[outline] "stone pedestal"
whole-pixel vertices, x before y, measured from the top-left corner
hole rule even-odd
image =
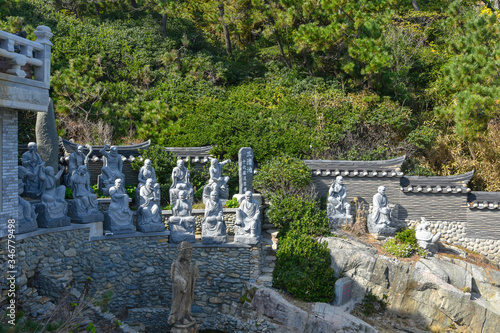
[[[166,229],[163,223],[161,218],[161,214],[159,214],[155,217],[152,217],[147,214],[143,213],[142,206],[137,213],[137,231],[145,233],[156,232],[162,232]]]
[[[71,223],[82,224],[97,222],[103,221],[104,215],[97,209],[85,212],[79,212],[76,200],[72,199],[73,200],[67,200],[68,204],[68,215],[71,219]]]
[[[235,235],[234,238],[234,242],[243,244],[254,245],[259,243],[260,239],[260,235],[253,235],[248,234],[244,235]]]
[[[351,215],[338,214],[336,215],[330,216],[328,217],[331,231],[332,230],[336,230],[344,226],[350,226],[354,223],[353,216]]]
[[[197,333],[199,330],[199,328],[195,321],[194,322],[187,325],[175,325],[171,328],[170,333]]]
[[[226,243],[227,241],[227,237],[226,235],[223,235],[219,236],[202,236],[202,243],[207,245],[210,244],[217,244]]]
[[[111,216],[107,210],[105,213],[104,211],[104,221],[103,226],[104,230],[110,231],[114,234],[119,234],[134,233],[135,231],[134,225],[133,222],[133,217],[132,215],[128,221],[117,221],[113,220]]]
[[[195,217],[189,216],[191,217],[182,217],[183,221],[181,223],[180,217],[171,217],[169,221],[170,239],[170,243],[179,243],[183,241],[186,241],[190,243],[195,243],[195,225],[196,221]]]
[[[38,226],[38,224],[36,220],[35,219],[31,220],[28,220],[24,219],[19,221],[18,222],[16,229],[16,234],[21,234],[31,232],[37,230]]]
[[[56,218],[50,217],[48,213],[44,204],[40,203],[34,203],[35,211],[37,215],[37,222],[39,228],[53,228],[67,226],[71,226],[71,220],[68,216],[64,216]]]

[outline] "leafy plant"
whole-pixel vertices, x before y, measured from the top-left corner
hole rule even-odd
[[[233,198],[231,199],[227,201],[226,200],[225,206],[228,208],[238,208],[239,206],[238,200],[235,198]]]
[[[392,237],[388,238],[384,243],[383,246],[385,250],[395,256],[404,258],[412,256],[415,253],[422,257],[426,257],[428,254],[428,252],[417,244],[417,240],[415,234],[415,228],[410,228],[401,231],[396,234],[394,238]]]

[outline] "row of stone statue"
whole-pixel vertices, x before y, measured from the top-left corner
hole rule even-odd
[[[387,236],[394,236],[398,230],[398,227],[391,217],[391,211],[388,199],[385,193],[387,189],[383,186],[379,186],[377,192],[373,197],[372,213],[368,215],[367,226],[369,232],[378,238],[383,238]],[[330,187],[327,202],[327,215],[332,225],[336,227],[346,223],[353,223],[351,212],[351,206],[347,199],[347,191],[346,186],[343,182],[343,176],[337,176],[335,180]],[[441,233],[433,234],[429,229],[430,224],[422,216],[422,221],[416,229],[416,237],[419,245],[423,248],[427,250],[435,251],[435,244],[440,239]]]
[[[103,214],[99,213],[97,198],[90,186],[90,173],[88,169],[88,158],[93,149],[88,145],[89,152],[86,156],[83,152],[83,146],[79,145],[76,152],[70,155],[68,172],[65,183],[73,190],[73,200],[65,200],[66,186],[55,186],[62,175],[63,167],[56,174],[53,168],[45,165],[37,151],[36,143],[28,143],[28,151],[22,155],[22,165],[19,169],[19,202],[21,222],[20,232],[27,232],[36,227],[36,220],[46,222],[40,227],[56,227],[69,225],[71,221],[75,223],[86,223],[104,220],[104,229],[115,234],[134,232],[133,214],[129,207],[130,199],[125,189],[122,159],[116,146],[105,145],[100,151],[104,161],[101,173],[98,178],[99,188],[105,194],[110,196],[111,200],[108,210]],[[227,199],[229,194],[227,183],[230,178],[222,175],[222,167],[231,160],[220,162],[215,158],[210,158],[211,162],[209,183],[203,188],[203,200],[206,206],[202,226],[202,242],[206,244],[227,242],[227,237],[221,199]],[[189,182],[190,174],[183,160],[178,160],[177,165],[172,172],[172,184],[169,190],[170,200],[173,205],[173,215],[170,219],[169,226],[172,241],[176,243],[184,241],[195,242],[195,218],[192,214],[192,204],[194,197],[193,186]],[[136,202],[139,206],[137,214],[137,230],[141,232],[160,232],[165,230],[160,205],[160,186],[157,182],[156,172],[147,158],[139,171],[136,193]],[[252,192],[247,191],[236,214],[235,233],[235,241],[255,245],[260,239],[260,211],[258,203],[252,199]],[[35,209],[20,196],[24,193],[29,197],[40,198],[41,202],[35,204]]]

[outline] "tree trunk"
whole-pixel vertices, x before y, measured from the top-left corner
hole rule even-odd
[[[288,61],[284,52],[284,51],[281,40],[280,35],[278,31],[279,30],[274,29],[274,32],[276,36],[277,43],[279,47],[280,52],[284,62],[288,69],[289,68],[290,70],[291,66],[290,63]]]
[[[304,52],[301,54],[303,55],[304,63],[306,66],[308,70],[309,75],[312,76],[313,76],[313,72],[309,64],[306,53]]]
[[[167,37],[167,31],[166,27],[167,19],[167,14],[165,14],[167,13],[163,14],[161,22],[161,28],[162,34],[164,38]]]
[[[219,5],[219,13],[221,21],[222,26],[223,28],[223,32],[225,40],[226,51],[229,55],[230,54],[232,53],[231,42],[227,24],[225,24],[224,17],[224,6],[223,2],[220,2]]]
[[[413,10],[419,11],[419,6],[418,8],[417,0],[411,0],[413,8],[415,9]]]

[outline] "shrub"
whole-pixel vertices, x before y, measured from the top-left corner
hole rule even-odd
[[[275,268],[273,272],[273,286],[277,288],[281,288],[289,292],[295,297],[305,301],[330,302],[334,297],[334,270],[330,267],[331,261],[331,255],[325,243],[318,243],[316,239],[295,230],[290,232],[280,241],[277,253],[277,259]]]
[[[415,234],[415,229],[411,228],[400,231],[393,237],[388,238],[384,243],[383,246],[386,251],[395,256],[404,258],[412,256],[415,253],[422,257],[427,257],[428,252],[417,244],[417,240]]]
[[[253,183],[255,189],[261,192],[264,196],[269,197],[274,193],[280,193],[284,195],[289,195],[304,192],[311,186],[312,182],[311,170],[305,164],[302,160],[285,155],[273,158],[262,165],[255,177]]]
[[[225,206],[228,208],[238,208],[239,206],[238,200],[235,198],[233,198],[231,199],[227,201],[226,200]]]

